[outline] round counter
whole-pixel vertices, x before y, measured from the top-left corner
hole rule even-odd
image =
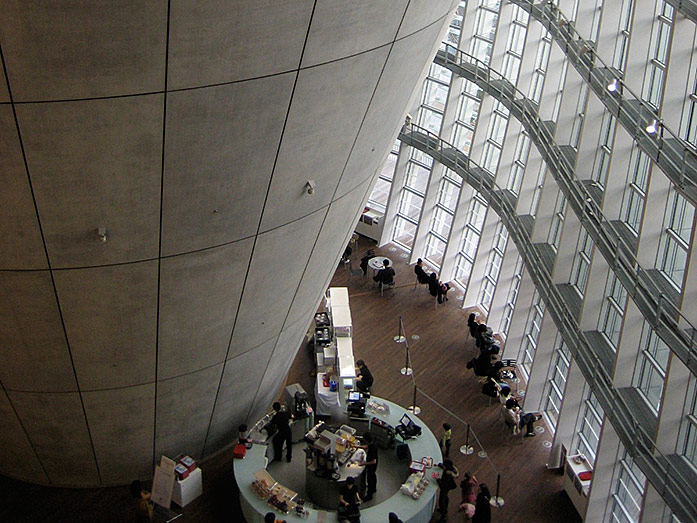
[[[398,491],[381,503],[365,508],[361,508],[361,521],[372,522],[387,521],[389,512],[394,512],[406,523],[421,523],[429,521],[436,507],[437,484],[432,479],[418,500],[405,495]],[[263,523],[264,515],[273,509],[266,501],[259,498],[252,489],[251,484],[254,479],[254,473],[265,468],[266,445],[255,444],[247,453],[245,458],[234,460],[234,472],[240,493],[240,502],[243,513],[248,523]],[[376,414],[366,411],[366,416],[370,418],[375,417],[396,428],[404,414],[408,414],[411,419],[423,429],[421,435],[405,442],[408,446],[413,460],[418,461],[425,457],[432,457],[435,464],[442,461],[442,456],[437,440],[431,431],[421,420],[399,405],[373,396],[374,401],[386,404],[389,408],[389,414]],[[294,514],[282,515],[276,512],[277,516],[288,521],[306,521],[312,523],[318,521],[318,515],[321,511],[327,515],[325,521],[338,521],[335,511],[326,511],[309,507],[311,512],[308,518],[301,518]],[[435,469],[427,469],[426,477],[430,478],[430,474]],[[292,490],[294,485],[284,485]]]

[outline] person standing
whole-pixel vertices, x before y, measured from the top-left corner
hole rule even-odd
[[[452,432],[450,424],[444,422],[442,426],[443,430],[439,444],[445,458],[449,457],[449,454],[451,446],[451,442]]]
[[[479,485],[479,492],[476,499],[474,516],[471,521],[474,523],[490,523],[491,521],[490,493],[486,484],[483,483]]]
[[[287,462],[290,462],[292,458],[292,435],[289,422],[292,417],[290,413],[281,409],[281,404],[278,402],[273,402],[273,408],[275,413],[271,421],[272,424],[276,427],[277,431],[273,438],[274,454],[274,461],[281,461],[282,457],[282,452],[284,441],[286,445],[286,458]]]
[[[374,379],[371,372],[365,364],[365,362],[361,359],[356,362],[357,368],[357,375],[356,388],[361,392],[369,392],[370,387],[373,385]]]
[[[367,487],[364,501],[369,501],[373,499],[373,496],[376,491],[377,479],[376,473],[378,464],[378,448],[370,433],[366,433],[363,437],[363,440],[366,445],[366,459],[365,466]]]
[[[446,458],[443,463],[439,465],[443,470],[442,476],[438,480],[438,485],[440,489],[438,501],[438,510],[441,515],[441,522],[447,521],[449,498],[449,492],[457,487],[455,479],[459,474],[452,461]]]
[[[471,519],[475,513],[475,509],[477,493],[476,491],[478,484],[476,477],[469,472],[466,472],[460,485],[461,491],[461,502],[460,509],[464,510],[466,519]]]

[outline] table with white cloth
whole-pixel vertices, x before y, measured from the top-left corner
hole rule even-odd
[[[329,387],[325,387],[323,383],[324,373],[317,373],[315,388],[315,395],[316,405],[315,414],[322,416],[330,416],[334,419],[340,419],[345,416],[344,409],[341,403],[339,393],[341,382],[337,383],[337,391],[331,391]]]
[[[389,266],[392,266],[392,262],[389,258],[381,256],[376,256],[368,259],[368,265],[373,271],[374,275],[380,270],[384,267],[384,260],[388,261]]]

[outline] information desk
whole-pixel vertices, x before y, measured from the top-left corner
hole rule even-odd
[[[391,497],[379,504],[361,510],[361,520],[367,522],[378,522],[387,521],[389,512],[394,512],[406,523],[421,523],[429,521],[436,507],[437,484],[430,477],[434,469],[426,469],[426,475],[431,481],[418,500],[413,499],[397,491]],[[249,523],[263,523],[264,515],[273,509],[255,494],[251,486],[255,473],[265,468],[264,458],[266,449],[264,445],[255,444],[248,452],[244,459],[234,461],[234,472],[240,493],[240,502],[244,516]],[[423,457],[432,457],[435,464],[442,461],[442,455],[436,438],[426,425],[415,416],[402,407],[383,399],[373,397],[372,399],[386,404],[390,410],[389,414],[376,414],[366,411],[367,418],[374,416],[393,426],[397,425],[402,416],[407,413],[415,423],[422,427],[422,434],[414,439],[407,440],[412,459],[419,462]],[[314,523],[319,521],[318,517],[321,511],[327,518],[322,521],[337,522],[336,512],[310,508],[310,514],[308,518],[303,519],[293,514],[283,515],[277,514],[277,518],[286,519],[289,523],[293,521]],[[299,491],[302,496],[303,485],[285,485],[290,489]]]

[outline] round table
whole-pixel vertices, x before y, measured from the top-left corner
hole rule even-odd
[[[389,266],[392,266],[392,262],[389,258],[381,256],[376,256],[369,259],[368,262],[368,266],[376,272],[384,267],[384,260],[388,260]]]
[[[418,500],[413,499],[397,491],[391,497],[376,505],[361,510],[361,521],[372,522],[387,521],[389,512],[394,512],[406,523],[422,523],[430,520],[436,507],[437,495],[437,484],[432,480]],[[256,443],[247,453],[245,459],[236,459],[233,464],[235,477],[239,487],[241,508],[246,520],[251,523],[263,523],[264,513],[273,510],[264,500],[257,497],[251,487],[255,472],[264,468],[266,445]],[[397,425],[404,414],[408,414],[411,419],[422,428],[421,436],[406,441],[413,460],[418,461],[425,457],[431,457],[434,463],[442,462],[442,455],[436,438],[428,427],[416,416],[399,405],[377,397],[371,397],[375,401],[386,404],[391,411],[386,414],[375,414],[367,410],[366,415],[370,418],[375,417],[393,426]],[[322,520],[328,522],[337,522],[336,511],[322,511],[322,509],[312,509],[308,519],[301,520],[294,515],[284,516],[290,521],[314,523],[320,520],[320,512],[324,512]],[[427,469],[427,476],[430,480],[431,473],[434,469]]]

